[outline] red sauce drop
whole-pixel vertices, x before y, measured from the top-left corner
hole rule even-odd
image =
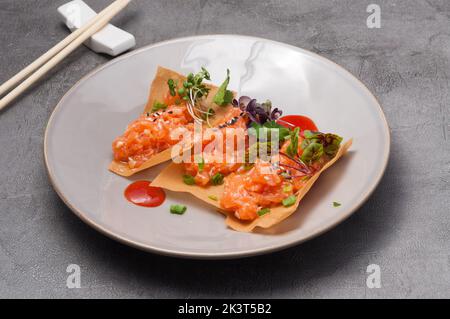
[[[314,122],[309,118],[305,116],[299,115],[286,115],[288,116],[284,116],[277,120],[277,123],[286,127],[291,128],[299,127],[300,128],[302,132],[306,130],[314,131],[318,131],[318,129]]]
[[[152,187],[150,181],[136,181],[131,184],[125,189],[124,194],[127,200],[137,205],[147,207],[156,207],[161,205],[164,201],[166,196],[164,190],[159,187]]]

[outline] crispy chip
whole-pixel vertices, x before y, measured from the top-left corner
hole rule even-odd
[[[181,84],[186,78],[185,76],[169,69],[159,66],[151,86],[148,101],[143,112],[144,113],[151,112],[151,110],[155,101],[163,101],[168,90],[167,82],[170,78]],[[153,156],[139,167],[131,169],[127,163],[126,163],[113,160],[110,164],[109,170],[119,175],[127,177],[132,175],[138,172],[167,161],[171,159],[171,153],[173,146]],[[231,106],[231,105],[224,107],[219,107],[212,102],[213,98],[217,91],[218,87],[208,84],[205,85],[211,89],[205,102],[205,105],[207,105],[214,109],[215,115],[210,122],[214,126],[227,112]]]
[[[345,154],[352,144],[352,139],[341,146],[334,158],[327,163],[322,169],[311,177],[305,185],[296,195],[297,199],[295,204],[289,207],[279,206],[270,208],[270,212],[250,222],[241,221],[235,217],[232,212],[228,212],[221,210],[219,201],[212,200],[210,197],[216,197],[220,199],[224,189],[223,185],[203,187],[195,185],[185,185],[182,178],[184,171],[183,164],[177,164],[173,163],[167,166],[152,182],[153,186],[165,188],[165,189],[178,192],[188,192],[201,200],[214,206],[219,209],[219,211],[227,216],[226,223],[229,227],[237,231],[246,232],[251,232],[255,227],[268,228],[277,224],[288,217],[296,211],[301,200],[311,188],[322,172],[329,168],[341,157]]]

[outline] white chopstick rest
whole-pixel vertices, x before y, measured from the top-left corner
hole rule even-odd
[[[104,53],[112,56],[116,56],[135,47],[136,43],[135,38],[133,35],[110,24],[94,35],[84,44],[94,51],[100,53]],[[81,0],[74,0],[59,7],[58,11],[67,26],[72,32],[80,28],[87,23],[94,17],[96,16],[96,12]]]

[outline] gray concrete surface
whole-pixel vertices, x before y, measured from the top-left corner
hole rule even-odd
[[[61,201],[49,184],[43,162],[43,134],[48,119],[57,102],[72,85],[93,68],[106,62],[108,58],[81,48],[0,115],[0,297],[187,297],[287,297],[292,298],[329,297],[383,298],[450,297],[450,0],[360,1],[305,0],[217,1],[135,0],[114,23],[134,33],[140,46],[175,37],[213,33],[232,33],[258,36],[285,42],[314,51],[340,64],[357,76],[371,89],[381,102],[392,130],[392,155],[384,178],[372,197],[353,217],[326,234],[302,245],[275,254],[241,260],[211,262],[182,260],[158,256],[134,250],[104,237],[78,220]],[[65,1],[0,0],[0,82],[5,81],[67,34],[65,27],[57,19],[56,8]],[[81,265],[81,289],[66,289],[66,268],[71,262]],[[366,285],[366,267],[373,262],[381,267],[382,289],[369,289]],[[381,29],[368,29],[366,7],[370,2],[381,5]],[[104,7],[109,1],[89,0],[90,4],[97,9]]]

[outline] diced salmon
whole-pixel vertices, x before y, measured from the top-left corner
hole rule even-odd
[[[296,192],[292,182],[284,180],[280,175],[280,170],[276,168],[270,163],[259,160],[257,160],[254,166],[249,170],[231,174],[225,178],[224,191],[220,201],[221,206],[226,210],[233,211],[237,218],[243,220],[255,220],[258,216],[258,211],[263,208],[267,208],[279,204],[282,200]]]
[[[124,134],[115,139],[112,145],[115,160],[118,161],[128,163],[130,168],[135,168],[140,166],[152,156],[166,149],[179,142],[182,136],[176,137],[171,137],[171,132],[177,128],[182,128],[193,131],[193,120],[187,109],[184,105],[171,105],[166,110],[148,114],[143,114],[128,126]]]
[[[186,174],[193,176],[196,184],[202,186],[206,186],[215,174],[219,173],[225,176],[238,170],[242,165],[242,161],[237,158],[231,158],[227,159],[225,154],[229,154],[234,153],[238,144],[236,135],[233,143],[229,143],[233,149],[228,152],[227,151],[226,134],[226,129],[229,128],[245,130],[247,125],[247,119],[241,115],[242,111],[238,108],[231,108],[227,114],[224,117],[221,122],[216,124],[220,129],[219,134],[223,135],[223,141],[222,148],[220,149],[213,148],[212,152],[207,152],[206,148],[213,144],[215,140],[215,135],[209,136],[204,134],[202,140],[202,161],[199,160],[195,161],[195,156],[192,156],[191,163],[184,163]],[[201,162],[201,170],[199,164],[199,162]],[[220,150],[221,154],[217,154]]]

